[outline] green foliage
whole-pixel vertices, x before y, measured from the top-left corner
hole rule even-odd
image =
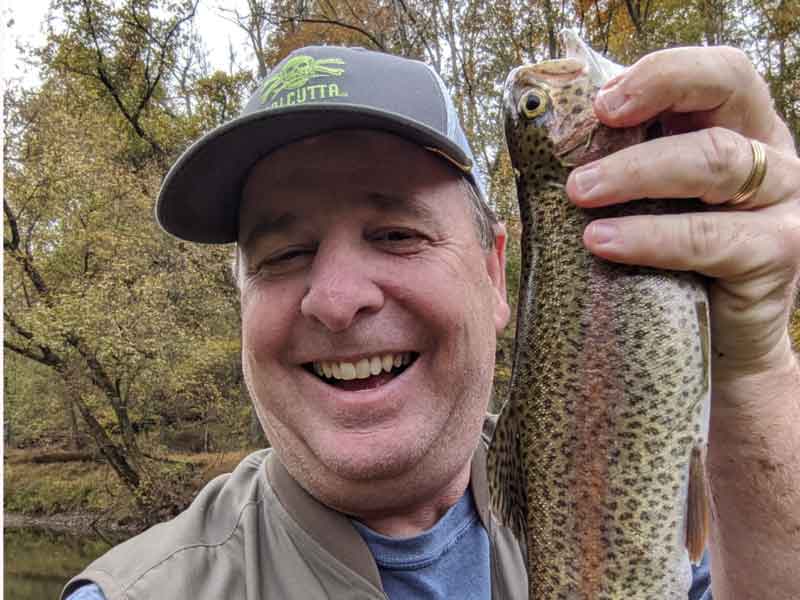
[[[172,461],[153,464],[147,471],[142,483],[134,493],[136,503],[139,509],[137,516],[145,527],[166,520],[175,516],[187,507],[192,498],[195,484],[196,465],[189,461]],[[166,486],[163,482],[169,482]]]
[[[4,355],[4,404],[5,444],[15,447],[25,447],[65,441],[69,426],[67,419],[62,382],[57,375],[45,367],[9,352]]]

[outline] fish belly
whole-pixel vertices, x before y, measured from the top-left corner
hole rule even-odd
[[[510,397],[498,426],[511,431],[509,450],[517,455],[501,468],[514,471],[513,495],[518,495],[522,509],[518,519],[526,537],[530,598],[540,600],[686,600],[692,575],[687,550],[687,507],[691,462],[702,460],[707,434],[709,397],[707,300],[704,282],[697,275],[614,264],[590,255],[581,242],[583,229],[594,218],[619,215],[619,209],[581,210],[554,191],[551,199],[539,197],[535,205],[522,207],[524,232],[523,284]],[[642,201],[622,209],[634,213],[655,211],[652,201]]]

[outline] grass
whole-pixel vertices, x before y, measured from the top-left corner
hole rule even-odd
[[[115,479],[107,466],[92,462],[71,462],[48,464],[41,464],[6,461],[4,473],[4,510],[31,516],[44,516],[63,513],[103,512],[110,509],[123,492],[123,488]]]

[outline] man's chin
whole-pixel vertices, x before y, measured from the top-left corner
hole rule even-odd
[[[401,478],[415,467],[419,460],[413,451],[374,454],[360,449],[349,452],[343,451],[332,453],[319,457],[328,471],[334,474],[338,479],[355,483],[374,482]]]
[[[352,428],[346,427],[338,427],[317,431],[317,435],[306,437],[305,444],[324,470],[342,480],[358,481],[394,478],[402,476],[406,472],[415,468],[430,448],[433,436],[427,435],[425,429],[411,419],[394,419],[387,422],[372,423],[367,427]]]

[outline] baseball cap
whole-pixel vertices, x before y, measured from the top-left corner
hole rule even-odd
[[[450,97],[441,79],[434,70],[422,62],[366,49],[331,46],[310,46],[293,51],[272,70],[259,86],[238,117],[204,135],[180,156],[165,178],[156,205],[156,219],[163,229],[181,239],[204,243],[229,243],[237,240],[239,201],[244,180],[255,163],[278,148],[301,139],[341,129],[369,129],[390,132],[419,144],[445,159],[461,172],[485,201],[483,182],[476,170],[474,158]]]

